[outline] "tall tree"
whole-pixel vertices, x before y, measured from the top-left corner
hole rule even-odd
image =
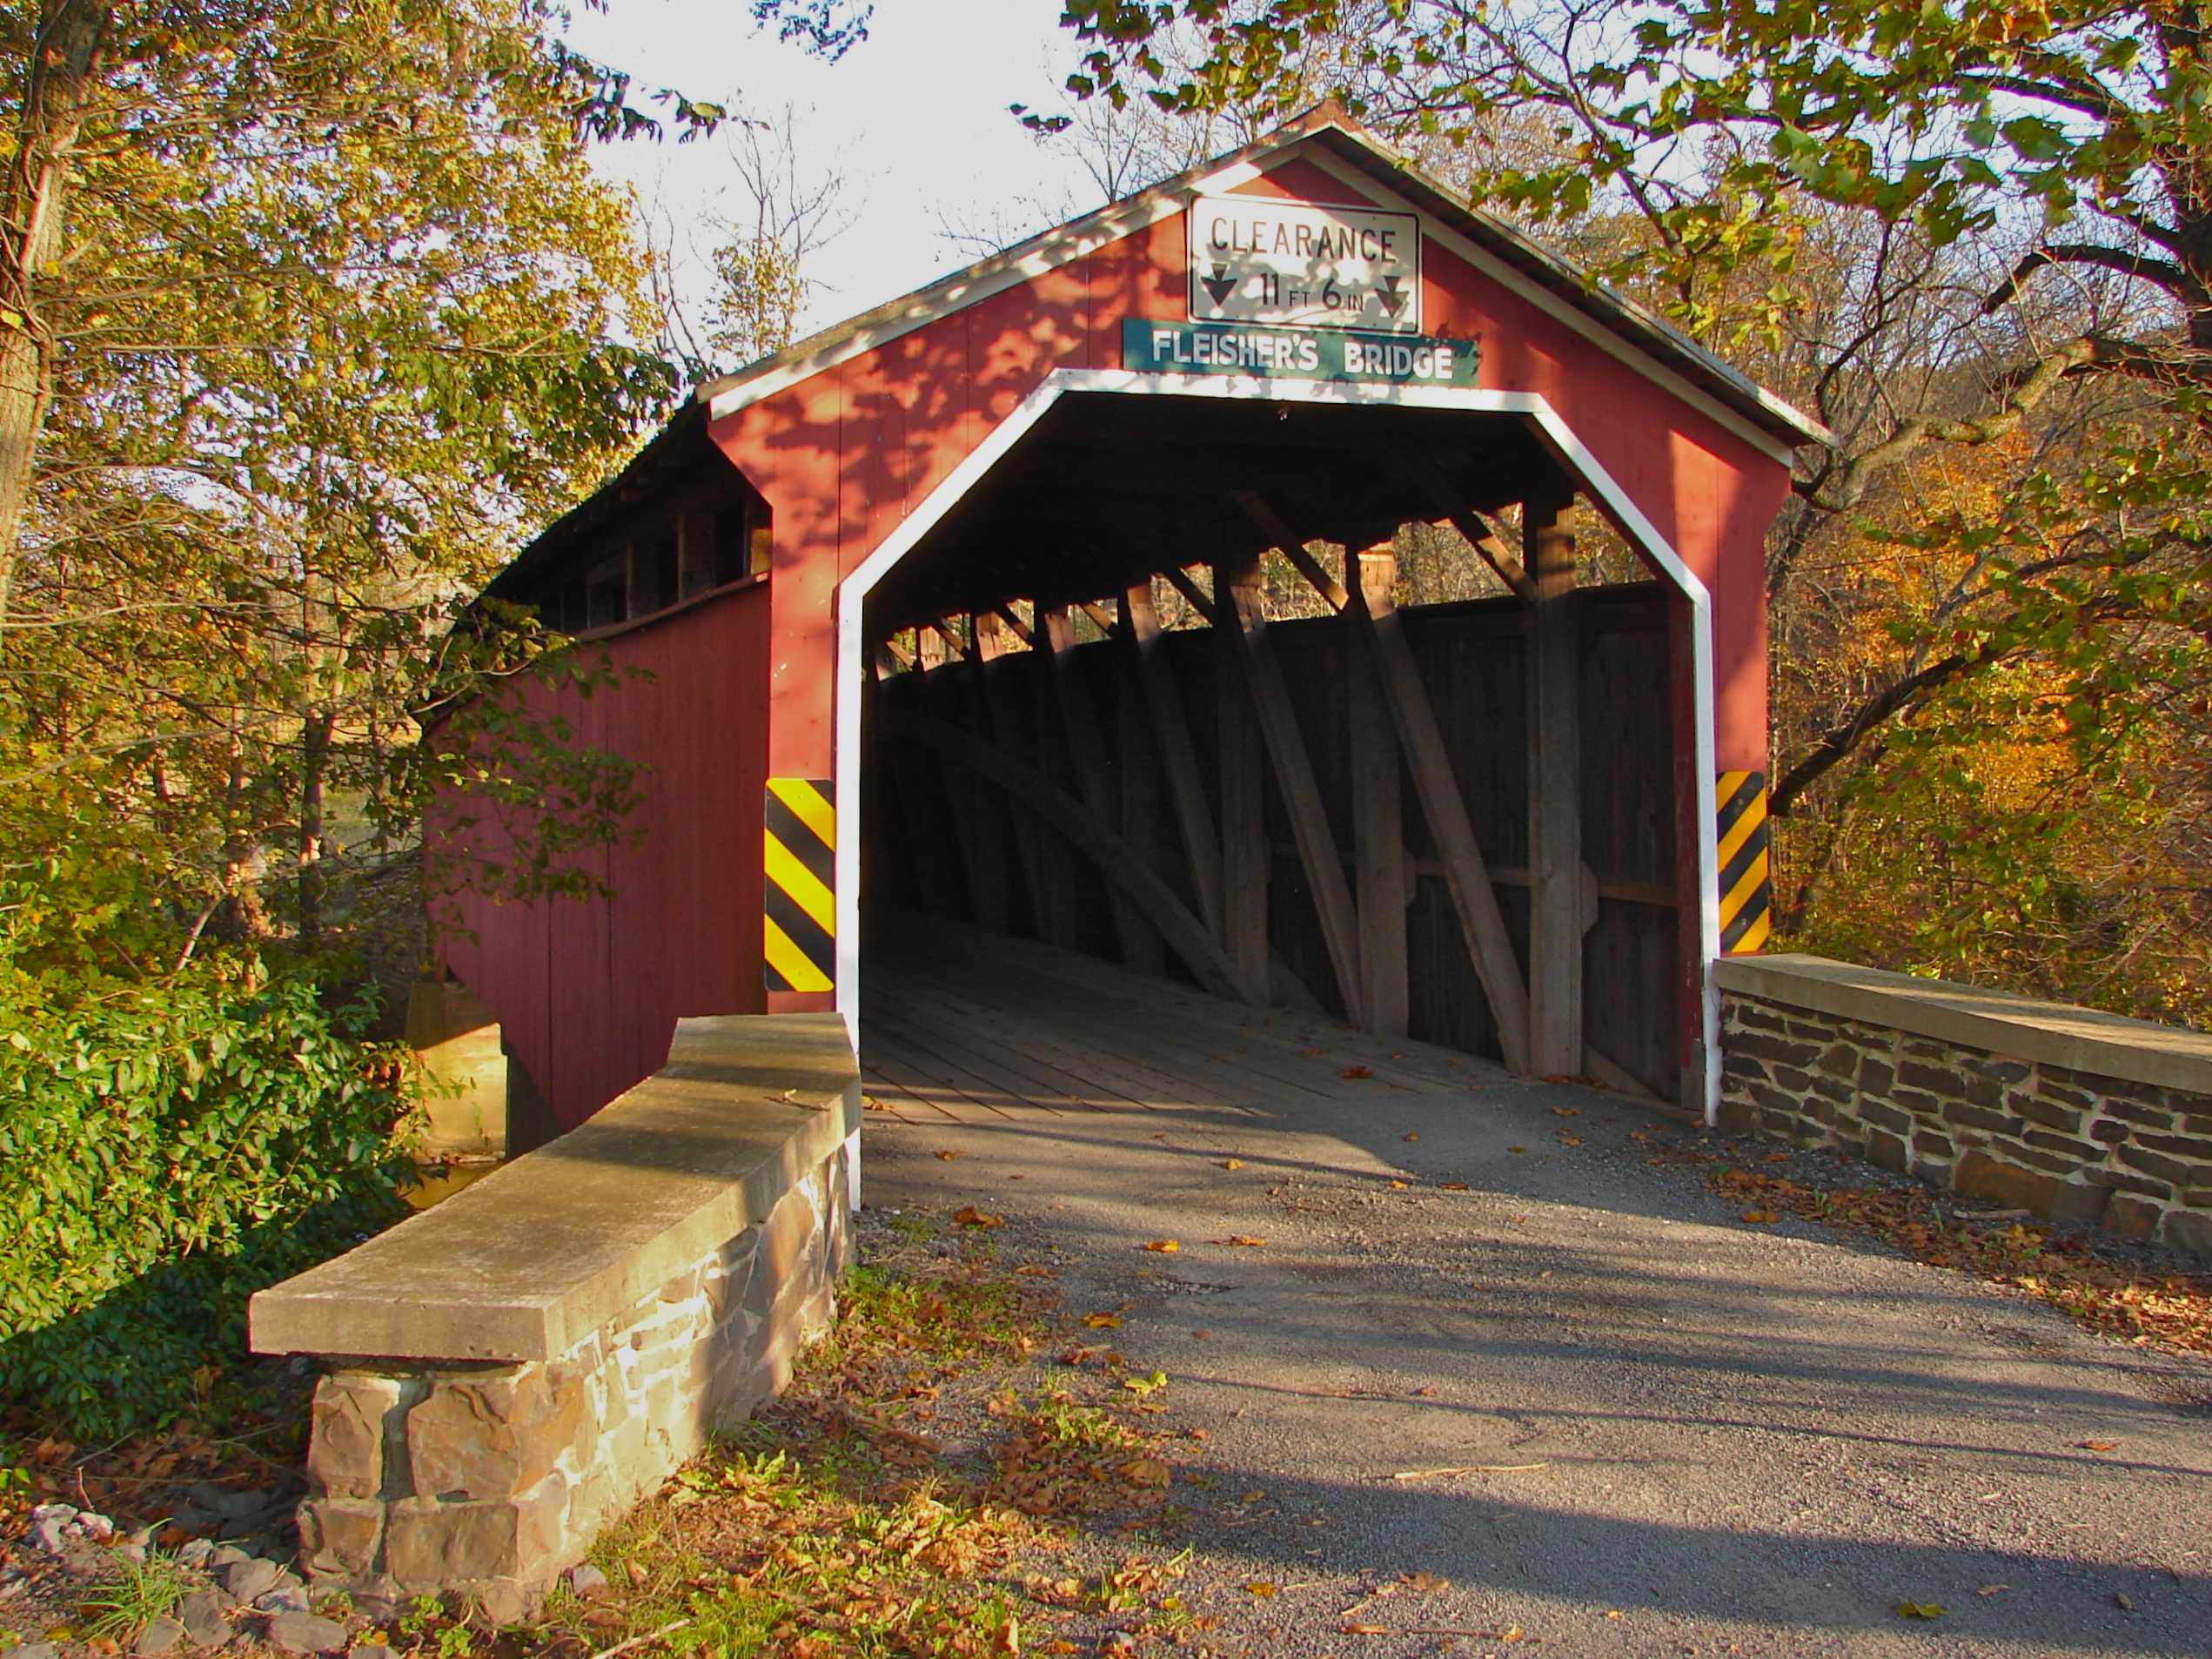
[[[675,370],[647,346],[657,326],[627,199],[593,177],[586,151],[594,139],[709,130],[721,112],[671,92],[644,95],[560,44],[558,10],[539,0],[184,0],[172,4],[0,0],[1,92],[14,112],[0,242],[0,824],[46,823],[5,797],[64,773],[151,832],[183,914],[251,920],[247,889],[292,870],[289,922],[311,938],[327,919],[324,855],[343,841],[406,836],[441,764],[418,740],[426,710],[496,685],[551,642],[522,618],[456,634],[453,618],[518,539],[587,488],[679,389]],[[763,3],[755,10],[835,51],[863,19],[845,6]],[[561,735],[512,729],[502,741],[553,766]],[[603,798],[577,774],[585,816],[622,798],[618,769]]]
[[[2212,610],[2212,522],[2203,501],[2212,340],[2212,150],[2203,18],[2192,8],[2136,3],[1995,7],[1706,0],[1246,0],[1143,6],[1074,0],[1066,19],[1091,45],[1076,91],[1181,109],[1291,104],[1328,91],[1465,184],[1470,195],[1565,236],[1609,279],[1640,293],[1753,373],[1815,406],[1840,435],[1833,448],[1806,451],[1769,561],[1778,635],[1775,809],[1820,823],[1784,847],[1817,869],[1868,791],[1891,790],[1875,820],[1897,824],[1909,775],[1922,809],[1956,822],[1956,845],[1931,823],[1927,863],[1966,870],[1944,910],[1954,950],[1976,926],[2095,942],[2111,961],[2126,953],[2114,907],[2061,898],[2083,893],[2081,812],[2136,823],[2152,776],[2176,799],[2198,800],[2212,751],[2191,709]],[[2182,921],[2209,872],[2180,851],[2131,890]],[[1989,781],[2023,743],[2056,759]],[[1204,45],[1195,56],[1163,46],[1195,28]],[[2160,831],[2169,851],[2202,838]]]

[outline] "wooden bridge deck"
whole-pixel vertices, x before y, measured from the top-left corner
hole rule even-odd
[[[872,917],[861,983],[861,1065],[870,1105],[909,1122],[979,1124],[1036,1112],[1209,1110],[1451,1092],[1507,1077],[1494,1063],[1427,1044],[1368,1037],[1318,1016],[1231,1004],[1173,980],[1129,971],[1093,957],[930,917]]]

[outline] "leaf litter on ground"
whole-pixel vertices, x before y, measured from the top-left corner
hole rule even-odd
[[[1753,1224],[1771,1223],[1787,1212],[1847,1233],[1877,1239],[1927,1265],[1959,1270],[2023,1292],[2054,1306],[2087,1328],[2142,1346],[2188,1353],[2212,1354],[2212,1275],[2148,1270],[2125,1259],[2113,1242],[2089,1232],[2070,1232],[2027,1221],[2015,1212],[1979,1217],[1958,1212],[1931,1187],[1886,1185],[1871,1178],[1853,1185],[1860,1166],[1839,1163],[1833,1184],[1807,1183],[1719,1161],[1706,1173],[1707,1183],[1726,1199],[1747,1206],[1741,1219]],[[1652,1162],[1714,1162],[1714,1153],[1673,1148]]]
[[[507,1635],[525,1659],[586,1659],[616,1638],[666,1633],[655,1651],[739,1659],[932,1659],[1072,1650],[1057,1638],[1060,1622],[1109,1609],[1122,1624],[1153,1629],[1181,1568],[1126,1555],[1133,1530],[1158,1524],[1176,1478],[1165,1424],[1118,1414],[1165,1410],[1145,1399],[1167,1388],[1164,1374],[1034,1385],[1026,1363],[1068,1325],[1052,1286],[998,1259],[1000,1239],[938,1215],[901,1223],[908,1236],[855,1270],[841,1293],[839,1321],[798,1363],[789,1390],[691,1463],[601,1541],[593,1558],[627,1594],[590,1603],[557,1592],[539,1625]],[[1092,1575],[1070,1572],[1072,1549],[1112,1538],[1120,1564]],[[956,1399],[971,1433],[960,1448],[939,1425]]]

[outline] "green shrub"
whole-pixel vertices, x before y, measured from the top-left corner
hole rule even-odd
[[[396,1134],[417,1097],[412,1067],[396,1049],[363,1040],[370,1012],[364,1004],[328,1005],[308,971],[269,973],[255,952],[231,951],[195,960],[158,980],[124,980],[83,971],[24,973],[17,956],[0,1040],[0,1394],[56,1416],[79,1439],[112,1439],[154,1427],[192,1404],[204,1367],[231,1366],[245,1357],[245,1300],[255,1291],[339,1252],[403,1213],[395,1192],[411,1170]]]

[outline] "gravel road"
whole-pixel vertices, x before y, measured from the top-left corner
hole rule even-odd
[[[2212,1364],[2130,1348],[2085,1333],[2035,1301],[1794,1222],[1747,1226],[1686,1165],[1647,1161],[1678,1131],[1605,1095],[1565,1086],[1497,1083],[1450,1095],[1257,1109],[1018,1114],[990,1125],[868,1122],[866,1199],[872,1207],[981,1204],[1056,1254],[1071,1312],[1120,1311],[1114,1342],[1135,1371],[1164,1370],[1176,1421],[1203,1433],[1183,1494],[1195,1508],[1188,1601],[1221,1619],[1208,1640],[1222,1652],[1371,1658],[1551,1649],[1581,1655],[2212,1655]]]

